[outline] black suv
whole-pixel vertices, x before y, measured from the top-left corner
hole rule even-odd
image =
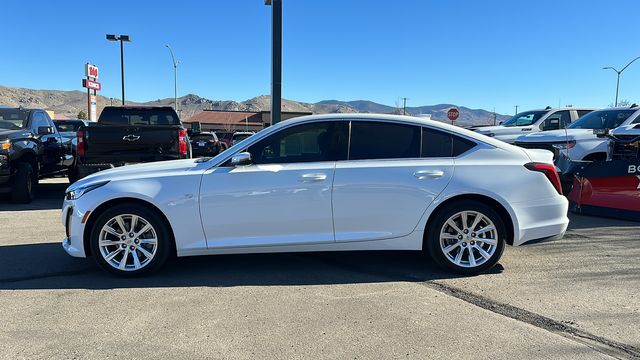
[[[10,193],[13,202],[26,203],[33,201],[35,187],[38,183],[38,179],[59,174],[66,175],[73,163],[71,139],[61,136],[46,111],[39,109],[11,108],[0,108],[0,193]]]

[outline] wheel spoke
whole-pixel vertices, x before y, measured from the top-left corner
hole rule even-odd
[[[127,232],[127,230],[125,226],[124,221],[122,217],[123,216],[117,216],[115,219],[118,225],[122,231],[123,234]]]
[[[99,242],[99,246],[103,247],[106,246],[113,246],[121,244],[125,242],[120,240],[115,241],[109,240],[102,240],[100,241]]]
[[[462,244],[462,241],[459,241],[455,243],[450,245],[443,249],[443,251],[447,254],[449,253],[458,247]]]
[[[118,254],[124,249],[121,248],[119,248],[114,251],[108,254],[105,258],[106,261],[110,261]]]
[[[118,233],[115,229],[107,225],[105,225],[103,229],[104,231],[117,237],[120,238],[120,237],[122,234],[123,233]]]
[[[157,239],[155,238],[150,238],[148,239],[138,239],[140,240],[140,244],[153,244],[153,245],[157,244]]]
[[[119,263],[118,268],[122,270],[124,270],[126,266],[127,259],[130,252],[129,248],[126,248],[123,256]]]
[[[469,255],[469,260],[470,266],[475,267],[476,265],[476,260],[473,251],[474,250],[470,247],[467,248]]]
[[[462,224],[463,229],[466,229],[468,225],[468,213],[467,211],[463,211],[461,214],[461,218]]]
[[[496,245],[497,243],[496,239],[488,238],[483,238],[478,237],[474,238],[475,241],[485,243],[489,245]]]
[[[489,225],[477,231],[475,233],[479,235],[495,229],[493,225]]]
[[[476,213],[476,215],[472,225],[470,228],[470,229],[472,232],[475,231],[477,226],[482,219],[484,217],[480,214]]]
[[[452,219],[449,219],[447,222],[448,225],[454,229],[457,233],[462,234],[463,234],[463,231],[460,229],[458,227]]]
[[[134,237],[136,237],[136,238],[140,236],[152,228],[150,224],[146,224],[140,231],[136,233]]]
[[[137,269],[141,267],[141,264],[138,256],[136,251],[132,251],[131,253],[133,258],[134,263],[134,267]]]
[[[483,258],[487,260],[492,256],[483,249],[480,246],[474,245],[474,247],[479,253]]]
[[[147,259],[151,259],[149,258],[153,257],[153,254],[148,251],[142,247],[138,245],[137,247],[136,245],[136,249],[140,251]]]
[[[131,222],[129,232],[134,232],[135,230],[136,224],[137,226],[138,216],[136,215],[132,215],[131,220]]]
[[[465,248],[461,247],[460,250],[456,256],[454,260],[454,264],[455,263],[459,265],[461,261]]]

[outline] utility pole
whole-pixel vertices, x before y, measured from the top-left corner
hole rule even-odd
[[[124,73],[124,57],[123,53],[124,51],[124,47],[123,43],[132,41],[130,35],[121,35],[117,36],[112,34],[107,34],[105,38],[109,41],[120,41],[120,51],[121,73],[122,95],[122,105],[125,106],[125,94]]]
[[[407,98],[405,97],[401,98],[403,99],[403,115],[406,115],[406,108]]]
[[[514,108],[515,106],[515,115],[519,114],[518,113],[518,109],[519,105],[515,105]]]
[[[271,123],[275,124],[281,121],[281,105],[282,51],[282,0],[265,0],[265,5],[272,7],[272,62],[271,97]]]
[[[170,52],[171,57],[172,59],[174,71],[174,108],[178,113],[177,100],[177,66],[179,62],[180,61],[176,61],[173,52],[171,48],[168,44],[164,45],[167,47]]]

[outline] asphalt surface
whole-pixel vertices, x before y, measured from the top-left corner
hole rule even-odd
[[[458,277],[439,270],[426,258],[414,252],[374,252],[216,256],[176,259],[161,273],[142,279],[117,279],[99,270],[90,259],[75,259],[66,255],[59,244],[65,233],[58,214],[67,180],[44,180],[37,202],[19,206],[0,199],[0,359],[10,359],[223,358],[227,359],[356,358],[450,358],[547,359],[640,358],[640,224],[636,223],[571,215],[570,229],[563,240],[506,249],[501,263],[488,274],[472,277]]]

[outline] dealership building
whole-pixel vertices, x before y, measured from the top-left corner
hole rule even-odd
[[[195,123],[200,123],[201,131],[229,132],[242,131],[252,131],[256,132],[271,125],[271,116],[270,111],[257,111],[259,112],[243,111],[209,110],[204,110],[183,121],[186,127],[190,127]],[[310,112],[286,112],[282,111],[281,116],[282,120],[313,114]]]

